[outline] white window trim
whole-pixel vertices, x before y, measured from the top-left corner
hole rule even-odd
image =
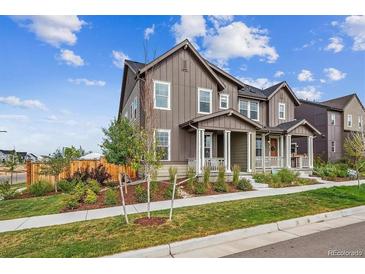
[[[229,107],[229,94],[227,94],[221,93],[219,96],[219,108],[222,109],[228,109]],[[222,107],[221,102],[222,104],[222,97],[226,97],[227,101],[227,107]]]
[[[362,126],[362,116],[358,116],[358,126],[361,130]]]
[[[280,120],[285,120],[286,118],[286,104],[284,103],[279,103],[278,112],[279,121]],[[283,115],[284,113],[283,117],[280,117],[280,108],[281,106],[285,107],[283,109]]]
[[[255,142],[256,150],[255,148],[255,153],[256,157],[263,157],[264,154],[263,149],[263,140],[262,136],[256,136]],[[260,147],[261,155],[262,156],[258,156],[257,153],[258,147],[257,149],[256,143],[259,138],[261,142],[261,149]]]
[[[210,89],[202,88],[198,88],[198,113],[201,114],[211,114],[212,112],[212,90]],[[209,112],[204,112],[200,111],[200,92],[202,91],[209,92],[210,94],[210,105]]]
[[[347,116],[347,125],[348,127],[352,127],[353,122],[352,124],[353,120],[352,122],[352,116],[353,115],[349,114]],[[350,126],[349,124],[350,121]]]
[[[240,112],[240,101],[244,101],[248,102],[247,109],[248,114],[247,117],[254,121],[259,121],[260,119],[260,103],[257,101],[253,100],[239,99],[238,102],[238,112]],[[251,102],[257,103],[257,119],[252,119],[251,116],[251,109],[250,105],[251,107]]]
[[[168,134],[168,159],[166,160],[160,160],[163,161],[170,161],[171,157],[171,130],[169,129],[156,129],[154,132],[154,141],[156,137],[155,138],[155,133],[158,132],[167,132]]]
[[[153,95],[154,105],[154,109],[167,110],[171,110],[171,84],[170,82],[166,82],[157,80],[153,80]],[[161,107],[157,107],[156,104],[156,84],[167,84],[168,86],[168,106],[167,108]]]
[[[293,153],[291,150],[292,150],[292,147],[294,144],[294,155],[296,155],[298,154],[298,144],[295,142],[293,142],[291,143],[290,152],[292,155]]]
[[[335,141],[331,141],[331,152],[334,153],[336,152],[336,142]]]
[[[209,136],[211,137],[210,152],[209,158],[212,158],[213,146],[213,136],[212,132],[205,132],[204,134],[204,138],[205,136]],[[205,148],[205,142],[204,145],[204,152],[205,154],[205,150],[206,146]]]
[[[331,125],[335,126],[336,124],[336,118],[335,114],[332,113],[331,116]],[[332,123],[333,120],[333,125]]]

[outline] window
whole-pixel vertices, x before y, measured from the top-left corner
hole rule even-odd
[[[262,156],[262,138],[256,138],[256,156],[258,157]]]
[[[362,126],[362,117],[360,116],[358,116],[358,126],[361,130]]]
[[[297,146],[298,148],[297,144],[298,143],[291,143],[291,154],[297,154]]]
[[[227,94],[220,94],[220,109],[228,109],[229,107],[229,95]]]
[[[204,157],[207,158],[212,158],[212,133],[205,133],[204,138]]]
[[[138,99],[139,98],[135,97],[132,104],[132,111],[133,111],[132,115],[133,117],[131,118],[136,119],[137,115],[137,113]]]
[[[279,103],[279,119],[281,120],[285,120],[286,112],[285,114],[286,106],[284,103]]]
[[[259,119],[259,103],[255,101],[241,100],[239,100],[239,112],[243,115],[254,120],[258,121]]]
[[[335,114],[331,114],[331,125],[335,125]]]
[[[156,81],[154,81],[154,107],[155,109],[159,109],[170,110],[170,83],[166,82]]]
[[[347,118],[347,123],[348,127],[352,127],[352,115],[349,114]]]
[[[206,89],[198,89],[198,113],[206,114],[210,114],[212,111],[212,90]]]
[[[126,111],[124,115],[126,119],[127,118],[128,120],[128,111]]]
[[[160,129],[155,131],[155,138],[157,145],[157,150],[162,153],[162,157],[161,160],[165,160],[166,161],[170,160],[170,130],[164,130]]]
[[[331,151],[334,152],[335,152],[335,141],[331,141]]]

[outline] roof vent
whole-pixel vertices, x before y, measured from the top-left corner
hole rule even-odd
[[[187,60],[183,60],[183,71],[188,71],[187,64]]]

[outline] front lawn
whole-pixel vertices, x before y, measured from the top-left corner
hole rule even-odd
[[[132,223],[135,219],[146,215],[142,214],[130,215],[130,225],[126,225],[121,216],[43,228],[38,228],[21,231],[1,233],[0,238],[1,246],[0,257],[95,257],[183,240],[215,234],[223,232],[307,215],[311,215],[356,206],[365,205],[365,186],[359,190],[356,186],[339,187],[326,188],[293,194],[256,198],[175,209],[173,222],[153,227],[145,227]],[[153,212],[151,216],[168,216],[168,210]]]

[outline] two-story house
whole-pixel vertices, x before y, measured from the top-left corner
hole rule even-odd
[[[119,113],[119,117],[128,117],[143,126],[143,119],[146,110],[141,104],[142,86],[149,82],[153,91],[153,110],[156,115],[155,137],[159,148],[165,151],[161,173],[166,173],[167,168],[172,165],[178,167],[179,174],[185,174],[188,167],[193,167],[199,175],[205,166],[209,166],[213,172],[222,164],[229,173],[235,164],[239,165],[242,172],[268,171],[274,168],[288,167],[310,173],[313,165],[313,139],[321,133],[305,119],[295,120],[295,107],[301,104],[297,97],[286,82],[282,82],[266,89],[259,89],[246,84],[204,59],[188,40],[184,40],[173,48],[147,64],[126,60],[125,62]],[[299,154],[297,147],[293,145],[297,139],[305,142],[304,153]]]
[[[305,119],[317,128],[324,136],[315,139],[314,144],[314,155],[320,157],[326,161],[337,161],[344,158],[344,140],[353,132],[361,132],[363,129],[363,123],[365,120],[365,108],[356,94],[352,94],[321,102],[314,102],[301,100],[301,105],[295,108],[295,113],[296,117]]]

